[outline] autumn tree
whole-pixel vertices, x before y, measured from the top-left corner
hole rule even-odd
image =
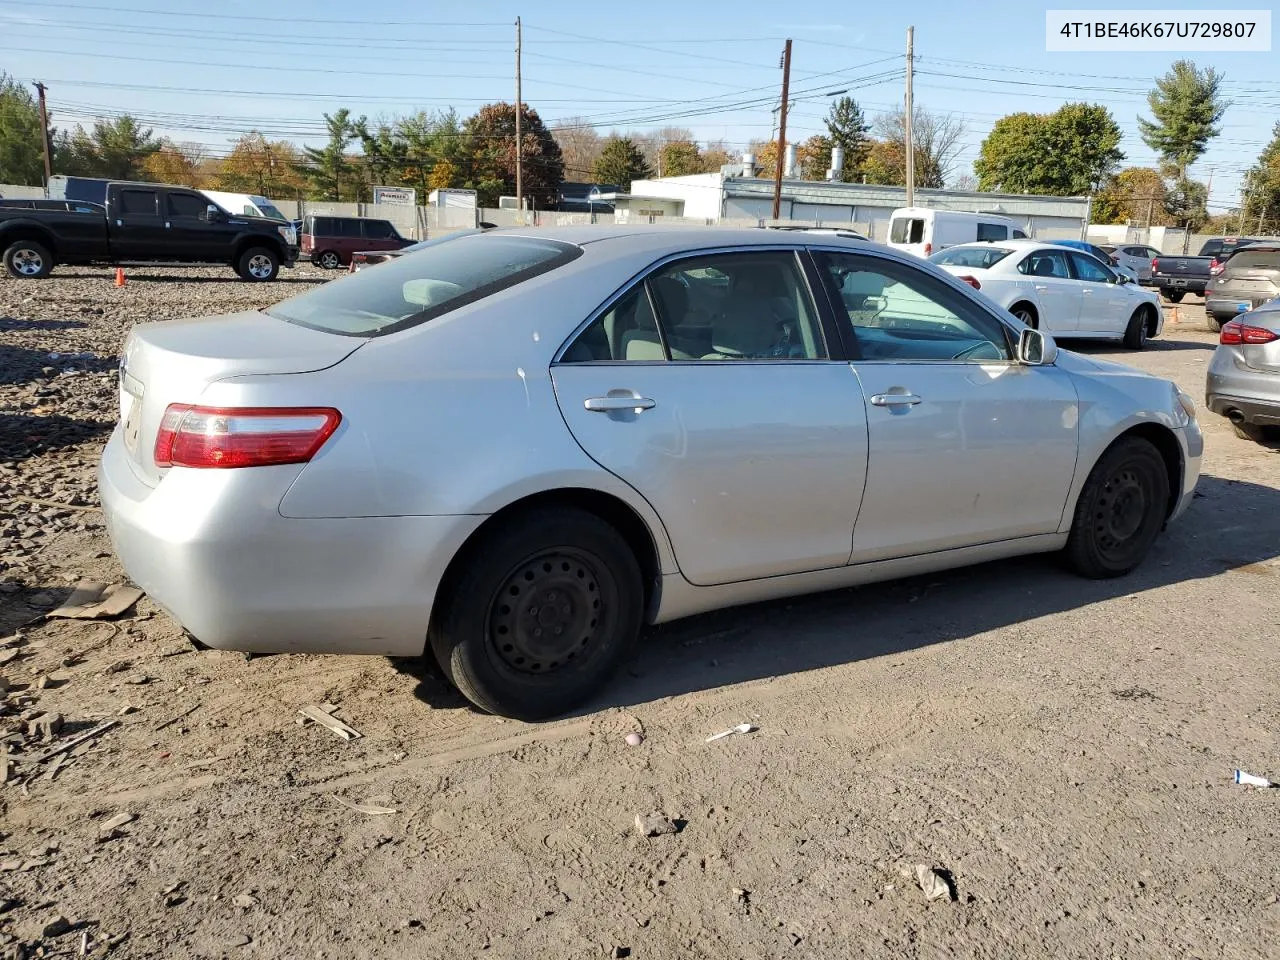
[[[42,134],[36,98],[23,86],[7,74],[0,72],[0,183],[35,185],[43,183],[43,157]]]
[[[841,146],[845,152],[843,167],[836,174],[841,181],[852,182],[857,180],[871,146],[871,141],[868,135],[870,128],[860,107],[852,97],[843,96],[832,103],[825,121],[831,146]]]
[[[718,173],[723,166],[733,163],[735,159],[733,152],[724,140],[708,141],[701,152],[703,170],[700,172],[713,173]]]
[[[633,180],[647,179],[652,173],[643,153],[633,141],[622,136],[612,135],[606,140],[594,171],[596,183],[616,184],[624,191],[629,191]]]
[[[956,160],[963,147],[962,138],[966,130],[962,121],[950,114],[936,114],[922,107],[915,107],[912,128],[916,186],[930,188],[941,188],[954,171]],[[881,150],[881,162],[895,153],[901,157],[903,169],[896,180],[884,179],[892,175],[885,169],[877,170],[878,180],[868,175],[868,182],[905,184],[905,150],[906,116],[902,107],[878,115],[872,127],[873,131],[880,140],[891,146]],[[877,147],[873,144],[868,154],[874,153]]]
[[[198,188],[202,185],[195,161],[177,146],[167,141],[162,141],[160,148],[146,157],[142,166],[143,177],[148,181],[153,182],[188,186]]]
[[[230,153],[220,164],[212,183],[214,189],[232,192],[253,194],[276,198],[296,198],[308,190],[308,181],[299,170],[301,160],[295,147],[286,141],[270,141],[256,131],[239,137]]]
[[[414,187],[424,199],[429,190],[458,186],[461,166],[466,154],[462,125],[452,109],[438,113],[419,112],[409,116],[381,121],[373,128],[364,120],[356,124],[356,133],[362,144],[365,165],[371,179],[378,185]]]
[[[999,119],[982,143],[980,155],[974,166],[980,190],[1065,196],[1085,195],[1095,192],[1114,171],[1123,155],[1119,149],[1121,130],[1108,110],[1102,106],[1076,103],[1065,105],[1051,114],[1015,113]]]
[[[833,141],[829,137],[818,134],[810,137],[797,147],[797,164],[801,178],[805,180],[824,180],[831,163]],[[859,167],[865,159],[865,153],[859,161]]]
[[[347,156],[347,149],[357,137],[359,127],[365,123],[365,118],[354,119],[347,108],[343,108],[332,114],[325,113],[324,117],[329,141],[322,147],[304,147],[304,159],[298,168],[310,185],[312,194],[317,199],[339,201],[354,194],[358,198],[358,190],[352,189],[357,173],[352,159]]]
[[[873,140],[863,164],[862,175],[866,182],[870,184],[900,186],[905,184],[905,146],[902,141],[884,140]]]
[[[515,106],[504,101],[484,106],[466,121],[463,128],[466,155],[463,186],[477,190],[481,206],[497,206],[499,195],[515,195]],[[521,113],[522,181],[524,194],[537,206],[548,208],[555,204],[563,178],[564,164],[560,147],[535,110],[525,103]]]
[[[552,134],[561,150],[565,174],[568,178],[581,181],[590,180],[594,175],[594,166],[600,155],[603,140],[586,117],[572,116],[558,121],[552,128]]]
[[[1170,226],[1173,222],[1165,210],[1167,190],[1163,179],[1157,170],[1147,167],[1126,167],[1109,180],[1094,199],[1092,218],[1095,223],[1123,224],[1134,223],[1150,226]]]
[[[683,176],[705,172],[703,159],[696,143],[689,140],[676,140],[663,145],[659,152],[658,161],[662,176]]]
[[[1165,174],[1177,180],[1186,180],[1186,169],[1203,154],[1209,140],[1221,133],[1218,124],[1230,103],[1222,97],[1221,88],[1224,76],[1212,68],[1198,69],[1193,61],[1184,59],[1175,62],[1169,72],[1156,80],[1156,86],[1147,97],[1153,119],[1139,118],[1138,123],[1142,140],[1160,157]]]

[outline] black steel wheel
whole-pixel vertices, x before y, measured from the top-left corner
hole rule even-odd
[[[460,561],[464,566],[442,596],[428,634],[432,651],[445,674],[471,702],[490,712],[527,721],[563,714],[596,693],[621,660],[639,631],[643,606],[643,587],[638,563],[627,543],[613,527],[590,513],[557,507],[517,518],[472,543]]]
[[[1169,477],[1163,458],[1151,443],[1139,437],[1124,437],[1111,446],[1098,461],[1088,478],[1078,500],[1066,552],[1074,568],[1083,576],[1098,579],[1123,575],[1137,567],[1149,551],[1164,522],[1168,508],[1170,493]]]

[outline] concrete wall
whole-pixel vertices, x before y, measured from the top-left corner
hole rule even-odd
[[[13,199],[45,199],[45,191],[43,187],[35,187],[19,185],[0,184],[0,198]]]

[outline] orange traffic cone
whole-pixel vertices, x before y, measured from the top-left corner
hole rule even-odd
[[[122,267],[117,267],[114,285],[117,287],[124,287],[126,284],[126,280],[124,271]]]

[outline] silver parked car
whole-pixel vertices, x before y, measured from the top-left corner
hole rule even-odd
[[[120,373],[121,416],[101,460],[99,486],[114,545],[130,576],[204,644],[228,649],[433,656],[475,704],[515,718],[559,714],[595,694],[644,625],[709,610],[1035,552],[1061,551],[1085,577],[1121,576],[1141,562],[1161,528],[1191,502],[1203,448],[1192,401],[1168,382],[1113,363],[1060,352],[1048,334],[1026,328],[971,287],[919,259],[859,239],[765,230],[643,228],[511,230],[462,237],[339,279],[260,313],[140,325],[128,336]]]
[[[1099,247],[1110,255],[1113,261],[1132,270],[1140,283],[1149,285],[1152,281],[1152,260],[1163,255],[1157,248],[1142,244],[1128,244],[1118,245],[1104,244]]]
[[[1208,370],[1206,404],[1212,412],[1228,417],[1241,437],[1259,441],[1267,428],[1280,428],[1280,300],[1272,300],[1225,323],[1221,328],[1219,345],[1216,349]]]

